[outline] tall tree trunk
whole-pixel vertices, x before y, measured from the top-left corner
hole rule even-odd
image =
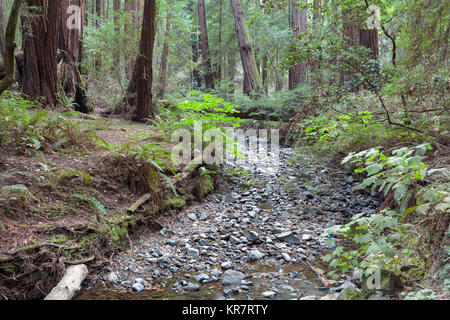
[[[164,99],[165,91],[167,83],[167,71],[168,65],[169,49],[169,45],[171,34],[172,9],[169,7],[166,20],[166,26],[165,37],[162,54],[161,61],[159,77],[159,82],[158,91],[157,95],[158,99]]]
[[[202,81],[200,72],[198,69],[198,65],[200,56],[199,41],[199,37],[196,32],[196,30],[193,30],[191,37],[192,57],[192,61],[195,66],[192,71],[192,89],[197,90],[202,87]],[[190,11],[193,24],[195,26],[197,25],[196,20],[199,17],[195,15],[194,3],[193,0],[190,0],[188,4],[188,10]]]
[[[233,95],[235,90],[235,86],[236,66],[236,55],[234,51],[233,49],[227,57],[227,62],[228,66],[227,71],[227,79],[230,84],[229,86],[229,90],[227,90],[227,94]]]
[[[242,0],[230,0],[235,20],[235,26],[237,34],[238,43],[241,55],[241,58],[245,76],[247,78],[247,82],[244,86],[244,93],[249,95],[253,92],[259,95],[263,93],[262,81],[259,73],[257,67],[253,48],[250,41],[250,35],[247,27],[243,9],[242,6]]]
[[[262,80],[265,94],[268,95],[269,91],[269,87],[268,70],[268,57],[266,53],[263,57],[262,66]]]
[[[144,7],[144,11],[141,35],[139,47],[139,52],[136,59],[132,78],[128,87],[127,98],[128,106],[136,108],[134,120],[137,121],[144,121],[146,119],[155,117],[155,112],[152,100],[152,66],[154,43],[156,32],[156,0],[145,0]]]
[[[343,28],[342,33],[343,43],[344,47],[358,46],[360,37],[359,33],[360,29],[360,24],[355,22],[353,17],[352,19],[353,11],[351,9],[343,12]],[[341,83],[345,83],[351,80],[353,74],[345,71],[341,71],[340,76]]]
[[[2,62],[5,63],[5,32],[6,28],[5,24],[7,20],[7,9],[6,0],[1,0],[0,3],[0,57]]]
[[[219,82],[222,78],[222,54],[223,56],[222,49],[222,41],[223,13],[223,0],[217,0],[220,2],[218,3],[219,9],[219,24],[218,29],[219,27],[218,34],[218,45],[217,58],[216,77]]]
[[[95,0],[96,19],[97,19],[96,23],[96,27],[99,28],[100,26],[100,22],[99,22],[102,16],[102,0]],[[97,54],[95,58],[95,63],[94,61],[95,67],[95,69],[98,71],[101,67],[102,66],[101,55],[99,54]]]
[[[24,55],[24,66],[22,84],[22,90],[30,99],[41,101],[44,105],[51,106],[57,106],[57,100],[56,96],[57,90],[57,60],[58,18],[60,14],[60,5],[58,1],[36,0],[25,0],[33,16],[24,16],[22,24],[30,27],[24,29],[23,39]]]
[[[60,0],[61,10],[59,17],[58,54],[58,81],[67,96],[71,96],[77,105],[74,110],[85,113],[92,111],[89,105],[86,90],[82,82],[81,73],[81,64],[83,53],[83,32],[84,28],[83,23],[86,7],[86,0]],[[76,5],[80,10],[81,17],[75,17],[75,21],[68,20],[74,12],[67,11],[71,5]],[[74,23],[79,23],[80,30],[74,26],[68,27],[66,22]]]
[[[209,45],[207,29],[205,2],[204,0],[198,0],[198,11],[200,31],[200,42],[202,54],[202,60],[203,70],[205,81],[206,89],[214,89],[214,79],[213,70],[211,66],[211,61],[209,51]]]
[[[377,59],[379,55],[378,34],[378,30],[376,29],[369,30],[361,29],[360,32],[359,37],[359,41],[360,45],[365,47],[371,50],[374,57],[375,58]]]
[[[281,75],[279,69],[280,68],[274,68],[274,71],[276,79],[276,91],[280,91],[283,90],[283,83],[284,81],[282,72]],[[280,58],[278,54],[275,58],[276,62],[276,66],[280,65],[279,64]]]
[[[16,46],[15,40],[19,14],[22,3],[22,0],[15,0],[13,5],[7,25],[6,29],[5,38],[5,46],[6,48],[4,56],[5,68],[5,74],[0,82],[0,96],[6,90],[14,83],[15,79],[15,68],[14,53]]]
[[[125,34],[129,34],[134,31],[137,30],[138,26],[136,16],[137,0],[125,0],[125,10],[129,15],[130,16],[129,25],[127,22],[124,27],[125,29]],[[128,63],[125,68],[125,72],[127,77],[127,79],[131,79],[132,74],[134,69],[135,59],[131,58],[132,59],[128,59]],[[125,45],[128,47],[129,45],[130,44],[126,41]]]
[[[115,0],[113,1],[114,21],[115,27],[115,31],[118,35],[120,33],[119,18],[119,13],[121,9],[121,1],[119,0]],[[114,54],[115,71],[116,71],[118,77],[120,74],[120,50],[116,50]]]
[[[306,33],[307,20],[306,9],[300,12],[298,2],[292,2],[292,27],[294,38],[298,37],[300,33]],[[292,90],[296,88],[300,84],[306,84],[306,63],[299,63],[292,66],[289,70],[289,89]],[[307,0],[303,0],[304,3]]]

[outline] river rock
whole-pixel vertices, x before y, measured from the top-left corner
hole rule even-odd
[[[244,278],[244,274],[242,272],[231,270],[227,270],[223,275],[222,285],[225,286],[239,286]]]
[[[301,244],[301,240],[296,237],[291,233],[293,232],[285,232],[275,235],[275,236],[277,239],[283,241],[287,243],[296,245]]]
[[[259,239],[259,235],[258,233],[254,231],[250,231],[248,235],[248,241],[253,242],[257,241]]]
[[[291,262],[292,260],[292,259],[289,254],[285,253],[282,253],[282,255],[283,259],[287,262]]]
[[[119,278],[116,273],[112,272],[111,272],[108,277],[108,281],[112,284],[115,284],[119,282]]]
[[[252,250],[251,250],[248,256],[249,256],[250,261],[257,261],[261,259],[265,256],[265,254],[256,249]]]
[[[199,252],[200,251],[194,248],[189,248],[188,251],[188,255],[194,257],[194,258],[198,258],[200,254]]]
[[[274,299],[276,295],[276,292],[269,290],[267,291],[266,291],[262,293],[262,297],[268,299]]]
[[[189,214],[187,216],[190,220],[195,221],[197,220],[197,216],[193,213]]]
[[[221,264],[221,268],[225,270],[228,270],[232,268],[232,263],[230,262],[225,262]]]
[[[144,290],[144,287],[142,283],[136,283],[132,286],[132,290],[136,292],[140,292]]]
[[[188,291],[194,292],[192,291],[198,291],[200,287],[198,286],[200,285],[190,282],[188,282],[186,288],[187,292]]]

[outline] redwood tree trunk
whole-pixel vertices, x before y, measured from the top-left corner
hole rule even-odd
[[[218,39],[217,62],[216,71],[216,79],[220,81],[221,79],[222,81],[222,54],[223,56],[222,49],[222,42],[223,14],[223,4],[222,0],[217,0],[219,1],[218,5],[219,5],[219,14]]]
[[[250,42],[250,35],[246,23],[244,13],[242,6],[242,0],[230,0],[235,20],[235,26],[237,34],[238,43],[240,50],[242,63],[246,80],[244,80],[244,93],[249,95],[253,92],[259,95],[263,93],[262,81],[259,73],[257,67],[253,48]]]
[[[359,46],[359,35],[360,27],[359,23],[356,23],[351,20],[356,20],[356,17],[352,18],[353,14],[352,10],[348,10],[343,13],[344,22],[343,20],[343,29],[342,34],[344,47]],[[349,82],[353,76],[350,72],[341,71],[340,77],[341,83]]]
[[[192,88],[193,90],[197,90],[202,87],[202,81],[200,72],[197,67],[199,60],[200,56],[199,41],[199,35],[198,37],[195,31],[191,34],[192,59],[192,61],[195,66],[193,69],[192,74]],[[195,21],[196,17],[194,8],[194,4],[193,0],[190,0],[188,4],[188,8],[191,14],[191,17],[194,25],[196,25]]]
[[[294,38],[298,37],[300,33],[306,33],[306,23],[307,25],[306,16],[306,10],[299,11],[299,7],[297,2],[292,2],[292,19],[293,21],[292,26]],[[292,90],[296,88],[300,84],[306,84],[306,63],[299,63],[292,66],[289,71],[289,89]],[[307,0],[303,0],[304,2]]]
[[[64,90],[66,95],[72,97],[77,105],[74,110],[85,113],[92,111],[89,106],[86,91],[82,82],[81,73],[81,68],[80,64],[82,60],[83,52],[83,33],[84,27],[83,22],[85,18],[86,0],[60,0],[61,10],[59,17],[58,56],[58,80]],[[68,20],[73,13],[66,10],[73,5],[80,7],[80,29],[76,28],[71,29],[67,27]]]
[[[0,3],[0,57],[2,62],[5,63],[5,37],[5,32],[6,28],[5,24],[7,20],[7,12],[6,2],[5,0],[1,0]]]
[[[376,29],[369,30],[361,29],[360,32],[359,37],[360,45],[365,47],[371,50],[374,57],[374,58],[378,58],[379,54],[378,35],[378,30]]]
[[[97,18],[96,27],[99,28],[100,26],[100,25],[99,21],[102,16],[102,0],[95,0],[95,6]],[[101,56],[98,54],[96,57],[95,62],[94,62],[96,70],[98,70],[100,69],[102,64],[101,60]]]
[[[158,99],[164,99],[165,91],[167,83],[167,69],[168,65],[169,47],[170,35],[171,31],[172,9],[169,9],[167,15],[165,37],[162,54],[159,78],[159,84],[158,91],[157,95]]]
[[[136,108],[134,120],[137,121],[145,121],[146,119],[155,117],[155,113],[152,101],[152,64],[154,43],[156,32],[156,0],[145,0],[144,7],[144,12],[142,26],[141,37],[138,54],[135,62],[133,74],[128,89],[127,95],[128,105]]]
[[[118,14],[121,8],[121,1],[119,0],[114,0],[113,3],[114,17],[115,31],[118,35],[120,33],[119,18]],[[115,67],[117,75],[118,77],[120,74],[120,69],[119,71],[120,63],[120,50],[116,50],[115,54],[114,52],[114,57]]]
[[[2,75],[2,70],[0,70],[0,95],[6,90],[14,83],[15,79],[15,60],[14,53],[16,46],[15,40],[16,36],[16,32],[20,10],[22,4],[22,0],[15,0],[13,5],[9,19],[7,24],[5,36],[5,44],[6,50],[4,56],[4,64],[5,62],[4,71],[4,75]]]
[[[214,79],[213,70],[211,66],[211,61],[209,53],[209,45],[207,29],[205,2],[204,0],[198,0],[198,11],[200,31],[200,42],[202,54],[202,62],[205,81],[206,89],[214,89]]]
[[[23,25],[28,25],[31,35],[24,31],[23,37],[24,57],[24,66],[22,88],[23,92],[31,99],[41,101],[44,105],[51,106],[56,106],[57,102],[56,96],[57,90],[57,58],[58,18],[60,14],[60,5],[58,1],[36,0],[25,0],[30,9],[32,16],[28,15],[23,17]]]

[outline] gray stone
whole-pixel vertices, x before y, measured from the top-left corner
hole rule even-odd
[[[173,239],[167,239],[165,242],[166,244],[174,247],[177,245],[177,241]]]
[[[241,242],[240,239],[239,239],[236,237],[232,235],[231,234],[229,241],[233,244],[239,244]]]
[[[258,233],[254,231],[250,231],[248,235],[248,241],[253,242],[257,241],[259,239],[259,235]]]
[[[232,268],[232,263],[230,262],[225,262],[221,264],[221,268],[225,270],[228,270]]]
[[[283,259],[287,262],[291,262],[292,260],[292,259],[289,254],[285,253],[282,253],[282,255]]]
[[[296,237],[291,233],[293,232],[285,232],[275,235],[275,236],[277,239],[283,241],[287,243],[296,245],[301,244],[301,240]]]
[[[142,283],[136,283],[132,286],[132,290],[136,292],[140,292],[144,290],[144,287]]]
[[[337,300],[339,294],[335,293],[336,294],[330,294],[320,298],[320,300]]]
[[[197,216],[193,213],[189,214],[187,216],[190,220],[195,221],[197,220]]]
[[[252,250],[248,254],[250,261],[257,261],[261,259],[265,256],[265,254],[256,249]]]
[[[242,272],[231,270],[227,270],[223,275],[222,285],[225,286],[239,286],[244,278],[244,274]]]
[[[119,282],[119,278],[116,273],[112,272],[111,272],[108,277],[108,281],[112,284],[115,284]]]
[[[188,255],[194,257],[194,258],[198,258],[200,254],[199,252],[200,251],[194,248],[189,248],[188,251]]]
[[[310,296],[306,296],[299,299],[300,300],[309,301],[316,300],[317,298],[316,296],[312,295]]]
[[[202,283],[204,281],[209,281],[210,279],[208,275],[204,274],[199,274],[195,276],[194,275],[194,279],[198,282]]]
[[[262,297],[268,299],[274,299],[276,295],[276,292],[269,290],[267,291],[266,291],[262,293]]]
[[[311,241],[313,239],[311,235],[307,234],[306,234],[302,236],[302,240],[305,241]]]
[[[198,291],[200,287],[198,286],[200,285],[190,282],[188,284],[187,282],[186,290],[191,291]]]

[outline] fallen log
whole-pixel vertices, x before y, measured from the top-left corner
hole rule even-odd
[[[152,197],[152,195],[150,194],[145,194],[136,201],[127,211],[127,212],[131,214],[136,212],[140,206],[141,206],[148,202]]]
[[[57,285],[44,300],[53,300],[58,301],[71,300],[80,288],[81,284],[85,279],[89,273],[87,266],[83,264],[69,267],[61,281]]]

